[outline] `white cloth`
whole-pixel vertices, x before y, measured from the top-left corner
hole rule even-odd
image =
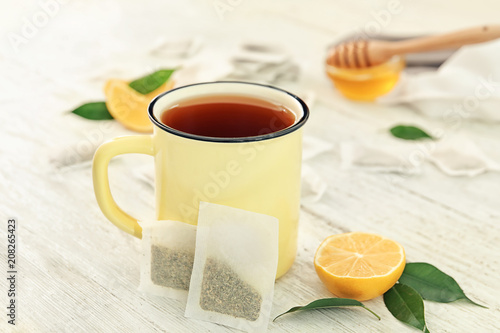
[[[500,56],[500,39],[492,42],[464,46],[455,53],[436,71],[405,75],[393,91],[376,101],[385,104],[408,104],[427,116],[442,119],[446,121],[455,121],[459,119],[473,119],[485,121],[500,121],[500,67],[498,63]]]

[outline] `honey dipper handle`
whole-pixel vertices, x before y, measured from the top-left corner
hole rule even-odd
[[[470,28],[454,32],[431,36],[422,37],[414,39],[406,40],[392,43],[391,53],[396,54],[416,53],[421,52],[443,49],[454,48],[469,44],[479,43],[489,41],[500,37],[500,25],[486,25],[480,27]]]

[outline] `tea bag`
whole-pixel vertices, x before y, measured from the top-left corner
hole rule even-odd
[[[375,172],[405,174],[409,175],[420,174],[422,165],[428,157],[428,153],[426,149],[420,148],[417,143],[397,142],[393,140],[380,140],[368,143],[356,142],[344,142],[340,144],[341,169],[346,170],[365,170]]]
[[[196,244],[196,251],[185,316],[212,322],[240,329],[249,332],[264,332],[267,328],[272,302],[278,258],[278,219],[274,217],[225,206],[203,202],[200,203]]]
[[[305,163],[302,165],[301,176],[302,181],[301,192],[301,200],[304,204],[318,202],[322,197],[326,191],[327,187],[326,181],[321,177],[318,174],[312,167]]]
[[[187,297],[194,259],[196,232],[196,226],[181,222],[168,220],[161,221],[145,222],[140,223],[143,230],[143,237],[142,241],[143,249],[143,256],[141,264],[141,276],[139,290],[145,292],[158,296],[164,296],[185,301]]]
[[[493,160],[487,155],[473,142],[465,138],[458,137],[451,140],[443,141],[436,145],[436,149],[432,151],[430,159],[439,169],[448,175],[453,176],[466,176],[473,177],[488,171],[500,171],[500,164]]]

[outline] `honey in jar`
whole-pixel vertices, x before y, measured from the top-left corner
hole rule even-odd
[[[327,64],[326,67],[326,73],[333,82],[336,88],[346,97],[353,100],[366,101],[372,101],[381,96],[391,91],[398,81],[401,70],[404,68],[404,59],[399,56],[394,56],[388,61],[380,65],[360,69],[340,68]]]

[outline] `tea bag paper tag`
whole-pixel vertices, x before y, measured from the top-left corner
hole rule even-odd
[[[273,295],[278,259],[278,234],[279,224],[277,218],[270,216],[221,205],[200,202],[195,256],[185,316],[208,321],[240,329],[247,332],[265,332],[268,325]]]
[[[139,290],[157,296],[163,296],[185,301],[187,298],[193,263],[195,250],[196,226],[177,221],[167,220],[159,220],[161,221],[139,222],[143,230],[141,268],[141,273]]]

